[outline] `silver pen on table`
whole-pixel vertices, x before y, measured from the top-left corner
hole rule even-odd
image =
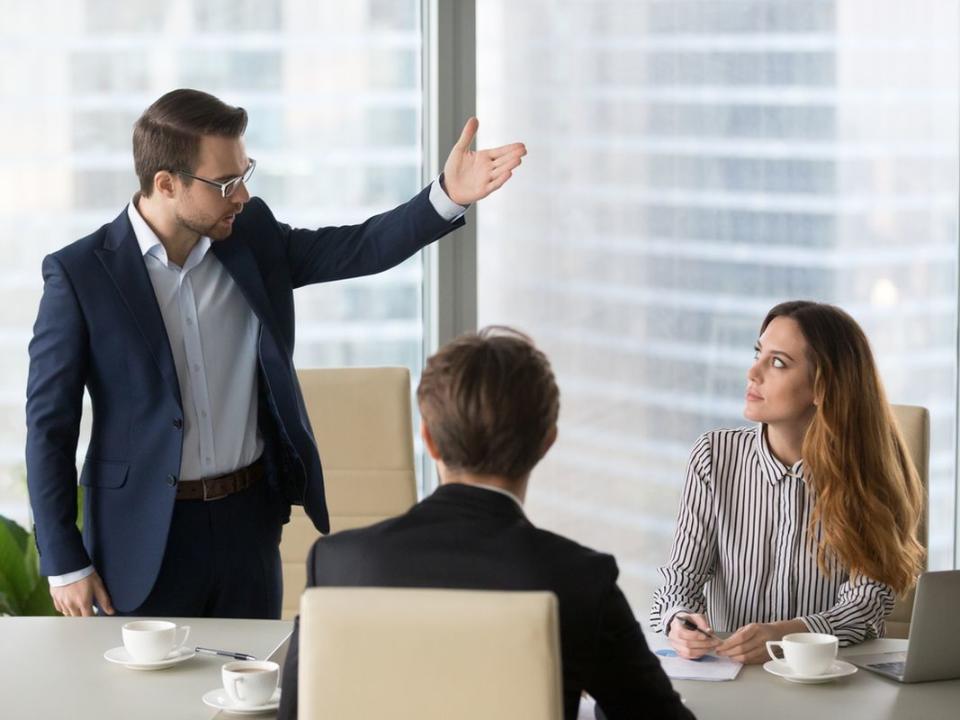
[[[195,652],[202,654],[223,656],[232,658],[236,660],[257,660],[254,656],[247,654],[223,650],[200,647],[195,647]]]

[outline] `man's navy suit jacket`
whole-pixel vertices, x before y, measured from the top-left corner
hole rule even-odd
[[[180,472],[184,411],[168,337],[142,254],[125,209],[111,224],[45,258],[43,264],[44,290],[29,349],[30,367],[27,390],[27,476],[42,574],[58,576],[93,564],[104,580],[117,610],[134,611],[150,593],[161,566]],[[291,503],[302,504],[319,531],[329,531],[320,460],[292,360],[295,328],[293,290],[304,285],[366,275],[388,269],[463,223],[446,221],[432,208],[427,187],[409,202],[358,225],[310,230],[294,229],[277,221],[263,200],[252,198],[237,218],[230,238],[212,243],[212,251],[234,279],[262,325],[258,341],[260,430],[264,438],[267,478],[277,495],[275,510],[285,521]],[[76,455],[84,387],[92,404],[92,432],[79,482],[85,487],[82,537],[75,524],[77,489]]]

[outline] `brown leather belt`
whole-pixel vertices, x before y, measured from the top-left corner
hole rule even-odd
[[[217,500],[246,489],[260,480],[263,476],[263,463],[258,460],[251,465],[221,476],[196,480],[182,480],[177,483],[176,500],[199,500],[208,501]]]

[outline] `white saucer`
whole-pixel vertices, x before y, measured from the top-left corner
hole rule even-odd
[[[196,653],[192,647],[182,646],[172,651],[164,658],[158,661],[142,662],[134,661],[124,646],[119,646],[104,652],[104,658],[110,662],[123,665],[129,669],[142,670],[155,670],[167,668],[194,657]]]
[[[791,682],[809,684],[822,683],[857,673],[857,667],[845,661],[837,659],[833,661],[831,665],[825,673],[812,676],[800,675],[794,672],[787,664],[780,660],[770,660],[763,665],[764,670]]]
[[[281,689],[277,688],[268,702],[261,705],[249,707],[238,707],[234,705],[222,687],[208,691],[204,694],[202,699],[205,704],[229,714],[242,715],[252,715],[277,710],[279,706],[279,701],[281,693]]]

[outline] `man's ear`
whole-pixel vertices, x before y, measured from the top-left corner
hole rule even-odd
[[[172,173],[163,170],[156,172],[153,179],[154,187],[154,191],[161,194],[164,198],[172,199],[176,193],[176,180]]]
[[[421,420],[420,432],[425,447],[431,458],[435,461],[440,461],[440,455],[427,425],[425,421]]]
[[[558,429],[556,423],[548,432],[543,442],[540,455],[541,459],[545,456],[557,439],[558,433]]]

